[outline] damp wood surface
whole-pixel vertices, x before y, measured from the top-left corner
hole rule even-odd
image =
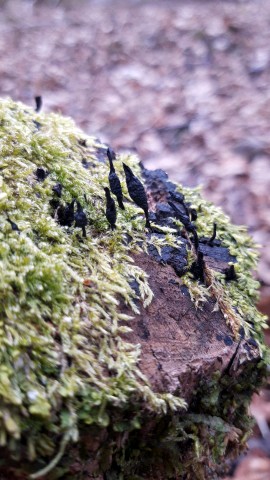
[[[215,301],[210,299],[199,311],[195,308],[188,294],[188,289],[180,281],[171,266],[161,266],[152,259],[144,255],[137,255],[135,259],[136,264],[144,268],[149,276],[149,283],[155,297],[148,309],[141,309],[141,314],[135,317],[133,324],[133,332],[126,336],[128,340],[134,343],[139,342],[142,346],[142,353],[140,363],[140,368],[150,381],[154,391],[169,391],[174,394],[179,394],[189,402],[192,400],[193,394],[201,379],[211,378],[212,374],[217,370],[224,372],[234,354],[238,344],[220,312],[213,312]],[[253,356],[258,356],[256,349]]]
[[[153,300],[149,306],[141,309],[141,313],[134,318],[132,333],[126,335],[127,339],[133,343],[139,342],[143,348],[140,363],[140,368],[150,381],[155,391],[169,391],[174,394],[178,393],[190,402],[203,376],[204,380],[218,370],[223,374],[234,357],[240,343],[234,336],[220,311],[215,311],[216,299],[210,298],[198,311],[192,302],[187,288],[181,281],[181,277],[176,273],[177,269],[165,264],[170,262],[170,256],[166,257],[166,262],[160,255],[151,255],[151,251],[147,254],[138,254],[134,256],[134,260],[137,265],[144,269],[149,277],[149,284],[154,294]],[[149,172],[144,171],[149,199],[153,213],[162,210],[160,201],[165,207],[171,185],[164,171]],[[204,253],[206,265],[215,270],[224,272],[230,262],[235,261],[234,257],[229,253],[228,249],[220,245],[212,246],[200,242],[199,249]],[[248,362],[249,356],[259,359],[259,352],[255,345],[251,350],[247,348],[246,358]],[[182,258],[178,258],[178,265],[185,265],[186,248],[182,252]]]

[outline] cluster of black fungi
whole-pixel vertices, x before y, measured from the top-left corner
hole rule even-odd
[[[204,283],[205,281],[205,264],[203,252],[199,250],[199,241],[197,230],[194,222],[197,218],[197,211],[184,201],[184,197],[174,192],[169,193],[170,198],[167,202],[173,213],[174,218],[178,219],[183,224],[186,234],[192,234],[190,239],[194,245],[194,250],[196,254],[196,259],[192,264],[189,269],[194,278]],[[60,225],[70,227],[74,224],[82,230],[83,237],[86,237],[86,227],[88,223],[87,217],[79,201],[74,199],[69,203],[65,205],[61,204],[58,199],[62,194],[62,185],[58,183],[53,186],[53,191],[55,196],[50,202],[56,213],[56,218]],[[119,208],[124,210],[123,194],[120,181],[115,169],[113,162],[116,157],[114,152],[111,148],[107,148],[107,155],[109,162],[109,176],[108,174],[109,187],[104,187],[106,202],[106,218],[112,230],[116,229],[117,212],[116,203],[112,196],[116,197]],[[130,167],[123,163],[123,165],[128,193],[133,202],[144,211],[146,222],[146,228],[151,232],[156,231],[150,224],[148,203],[146,191],[141,181],[135,175]],[[220,245],[220,242],[216,240],[217,228],[217,224],[213,223],[213,233],[211,238],[201,238],[200,242],[205,243],[210,246]],[[234,265],[230,265],[224,270],[226,281],[236,280],[236,276]],[[39,181],[44,181],[48,173],[42,167],[38,167],[36,171],[36,176]],[[10,223],[14,231],[19,229],[8,217],[7,219]],[[180,198],[181,208],[174,203],[176,199],[178,204]]]
[[[168,204],[173,212],[176,219],[180,220],[184,227],[187,234],[192,234],[191,238],[193,242],[196,255],[196,259],[188,270],[193,274],[194,278],[204,283],[205,279],[204,271],[205,269],[204,254],[199,250],[199,240],[196,228],[194,222],[197,218],[197,211],[185,203],[184,197],[174,192],[170,192],[170,200],[168,200]],[[69,203],[65,205],[61,204],[59,200],[62,195],[62,184],[56,183],[52,189],[55,197],[51,199],[50,203],[56,213],[56,218],[60,225],[70,227],[74,224],[77,227],[81,228],[83,237],[86,237],[86,227],[88,223],[87,217],[79,201],[74,199]],[[106,199],[106,218],[112,230],[116,229],[117,212],[115,202],[111,194],[113,194],[116,198],[120,209],[124,210],[123,195],[120,181],[114,166],[113,161],[116,157],[114,151],[108,147],[107,152],[110,167],[108,176],[109,186],[104,188]],[[127,189],[130,197],[136,205],[144,211],[146,222],[146,227],[151,232],[153,230],[150,224],[148,204],[146,192],[142,183],[134,174],[131,168],[127,165],[123,163]],[[224,270],[226,281],[236,280],[236,274],[233,264]],[[214,246],[217,230],[217,224],[213,223],[213,235],[208,239],[200,239],[200,241],[206,242],[209,246]],[[44,181],[48,173],[43,167],[38,167],[35,173],[38,181]],[[40,111],[42,104],[42,96],[35,97],[36,107],[36,112]],[[10,224],[12,229],[20,233],[18,226],[7,215],[7,220]],[[175,205],[174,200],[179,203],[179,197],[182,209]],[[85,141],[82,146],[87,146]],[[84,199],[87,201],[86,194]],[[177,199],[173,198],[177,195]]]

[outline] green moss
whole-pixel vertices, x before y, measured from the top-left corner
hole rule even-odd
[[[140,347],[123,342],[120,335],[129,330],[120,323],[131,319],[118,312],[119,296],[136,312],[135,295],[129,283],[134,278],[139,283],[141,298],[145,305],[149,304],[153,295],[149,287],[146,272],[134,265],[130,254],[146,247],[143,216],[134,204],[126,202],[126,210],[118,213],[117,230],[111,233],[104,212],[104,187],[107,183],[108,165],[99,161],[96,156],[98,144],[96,140],[81,133],[72,121],[54,114],[46,115],[36,114],[26,106],[7,100],[0,103],[0,270],[0,305],[0,437],[2,446],[27,438],[29,456],[32,460],[38,455],[52,455],[55,447],[47,440],[52,431],[56,436],[78,440],[78,423],[106,426],[110,423],[109,406],[121,407],[133,396],[134,403],[144,402],[154,413],[183,407],[184,403],[180,398],[153,393],[137,366],[140,353]],[[82,239],[81,230],[60,226],[52,215],[52,187],[58,181],[63,185],[63,203],[75,198],[80,201],[90,221],[86,239]],[[139,171],[137,159],[132,155],[117,158],[115,165],[120,172],[122,160]],[[37,181],[35,174],[37,166],[45,168],[49,173],[44,182]],[[7,220],[7,215],[17,224],[21,232],[13,231]],[[82,163],[83,157],[91,163],[91,170],[86,170]],[[87,148],[80,146],[78,139],[87,138]],[[34,120],[41,123],[41,128],[37,130]],[[123,191],[127,192],[121,176]],[[131,236],[131,241],[127,243],[127,235]]]
[[[120,298],[137,314],[136,296],[129,283],[134,279],[138,282],[141,302],[147,307],[153,298],[145,272],[134,264],[131,254],[147,249],[147,241],[153,243],[159,251],[163,244],[179,246],[172,229],[159,227],[165,234],[164,239],[146,238],[144,217],[132,202],[127,201],[125,211],[118,211],[117,229],[111,233],[104,212],[104,187],[108,182],[108,165],[96,157],[102,146],[95,138],[85,136],[71,120],[54,114],[45,115],[35,113],[32,109],[9,100],[1,100],[0,105],[0,381],[0,445],[7,448],[14,458],[27,455],[29,460],[41,459],[45,464],[53,458],[50,468],[56,464],[64,453],[67,444],[78,439],[84,428],[113,428],[116,435],[130,431],[136,440],[136,432],[146,420],[142,416],[146,411],[156,419],[160,413],[171,416],[173,425],[177,424],[178,432],[171,444],[164,441],[160,448],[174,460],[178,453],[179,435],[193,443],[199,459],[201,448],[198,438],[180,415],[186,402],[169,394],[155,394],[138,367],[141,346],[127,343],[120,336],[129,329],[121,324],[132,318],[118,312]],[[231,225],[228,219],[220,210],[201,199],[198,191],[179,188],[200,212],[196,223],[199,235],[210,236],[213,220],[218,222],[218,236],[236,258],[239,281],[226,284],[222,276],[212,273],[215,286],[222,294],[225,305],[229,305],[238,319],[237,329],[241,324],[261,342],[265,318],[258,313],[254,305],[258,287],[251,274],[257,259],[252,242],[242,229]],[[52,188],[59,181],[63,186],[62,203],[70,202],[74,198],[80,201],[89,220],[86,239],[82,238],[80,229],[61,227],[54,217],[50,201],[53,197]],[[197,307],[212,293],[213,289],[202,286],[187,274],[183,278]],[[119,173],[124,195],[128,198],[122,170],[122,160],[140,175],[138,159],[133,155],[117,156],[115,165]],[[136,449],[128,446],[118,463],[126,461],[125,472],[134,467]],[[124,420],[116,420],[116,411],[123,411],[128,403],[133,405],[133,412]],[[49,173],[44,182],[39,182],[35,175],[36,167],[44,167]],[[178,458],[167,478],[183,470]],[[19,226],[20,232],[13,231],[6,215]],[[157,458],[160,450],[153,441],[153,458]],[[83,167],[82,159],[92,164],[89,170]],[[87,147],[80,145],[79,139],[86,139]],[[194,256],[188,252],[189,264]],[[41,123],[40,130],[35,122]]]

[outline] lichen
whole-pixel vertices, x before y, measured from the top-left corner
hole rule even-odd
[[[221,455],[227,427],[221,419],[222,410],[212,413],[219,418],[216,422],[202,415],[199,408],[195,418],[184,414],[185,401],[168,393],[158,394],[153,392],[148,381],[139,370],[140,346],[127,343],[121,336],[130,329],[125,324],[133,319],[119,311],[120,298],[135,314],[139,312],[138,300],[146,307],[154,298],[145,271],[135,265],[132,256],[135,252],[148,251],[150,243],[159,253],[164,246],[180,248],[182,243],[173,228],[153,224],[154,230],[163,233],[164,237],[145,232],[145,221],[141,211],[129,200],[121,162],[130,166],[137,176],[141,176],[139,162],[135,155],[118,155],[114,163],[120,179],[125,200],[125,210],[118,210],[117,229],[111,232],[105,214],[104,186],[108,185],[108,165],[100,153],[107,148],[96,139],[85,135],[71,120],[55,114],[44,115],[11,100],[1,100],[0,106],[0,411],[0,446],[7,448],[12,458],[45,459],[45,472],[57,464],[69,443],[78,441],[84,428],[112,428],[114,432],[130,432],[130,442],[118,463],[127,462],[118,478],[146,478],[130,474],[138,463],[136,455],[139,445],[130,450],[133,439],[136,446],[136,431],[143,426],[147,415],[153,420],[165,414],[171,419],[169,430],[163,431],[164,443],[147,446],[146,453],[152,451],[151,461],[158,459],[159,450],[172,459],[166,478],[174,478],[182,469],[178,445],[185,441],[193,443],[197,462],[190,468],[196,478],[200,478],[200,456],[203,449],[196,428],[215,429],[220,436],[220,455],[211,452],[215,460]],[[225,315],[230,312],[228,320],[236,336],[241,326],[261,343],[265,318],[257,312],[255,305],[258,287],[252,276],[257,257],[252,241],[241,227],[232,226],[221,210],[202,199],[197,191],[178,186],[179,190],[199,212],[196,225],[199,236],[211,236],[213,221],[218,224],[218,237],[236,258],[237,282],[226,282],[223,275],[208,269],[208,285],[203,285],[187,273],[181,278],[198,308],[210,295],[216,296],[217,306]],[[88,218],[87,235],[84,239],[79,228],[61,226],[57,220],[52,200],[56,199],[53,188],[57,182],[62,184],[62,205],[75,199],[80,202]],[[117,423],[115,415],[130,404],[134,407],[127,420],[120,419]],[[41,183],[35,175],[37,167],[42,167],[48,174]],[[187,253],[188,266],[195,260],[192,247]],[[131,287],[135,279],[139,294]],[[8,219],[15,223],[19,230],[14,230]],[[217,395],[223,387],[218,382]],[[201,398],[209,398],[209,390]],[[221,410],[227,401],[225,395]]]

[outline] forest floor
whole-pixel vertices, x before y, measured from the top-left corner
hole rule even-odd
[[[8,1],[0,0],[0,95],[33,104],[34,95],[43,95],[44,111],[56,111],[72,117],[88,133],[108,142],[116,151],[131,150],[137,152],[144,164],[150,168],[164,168],[171,178],[190,186],[201,186],[204,195],[227,212],[235,223],[247,225],[251,234],[260,245],[261,256],[258,277],[262,283],[261,309],[270,315],[270,137],[269,133],[270,113],[270,3],[263,0],[229,1],[207,0],[122,0]],[[252,411],[256,419],[256,434],[250,442],[250,454],[238,465],[235,480],[265,480],[270,478],[270,393],[266,390],[252,403]]]

